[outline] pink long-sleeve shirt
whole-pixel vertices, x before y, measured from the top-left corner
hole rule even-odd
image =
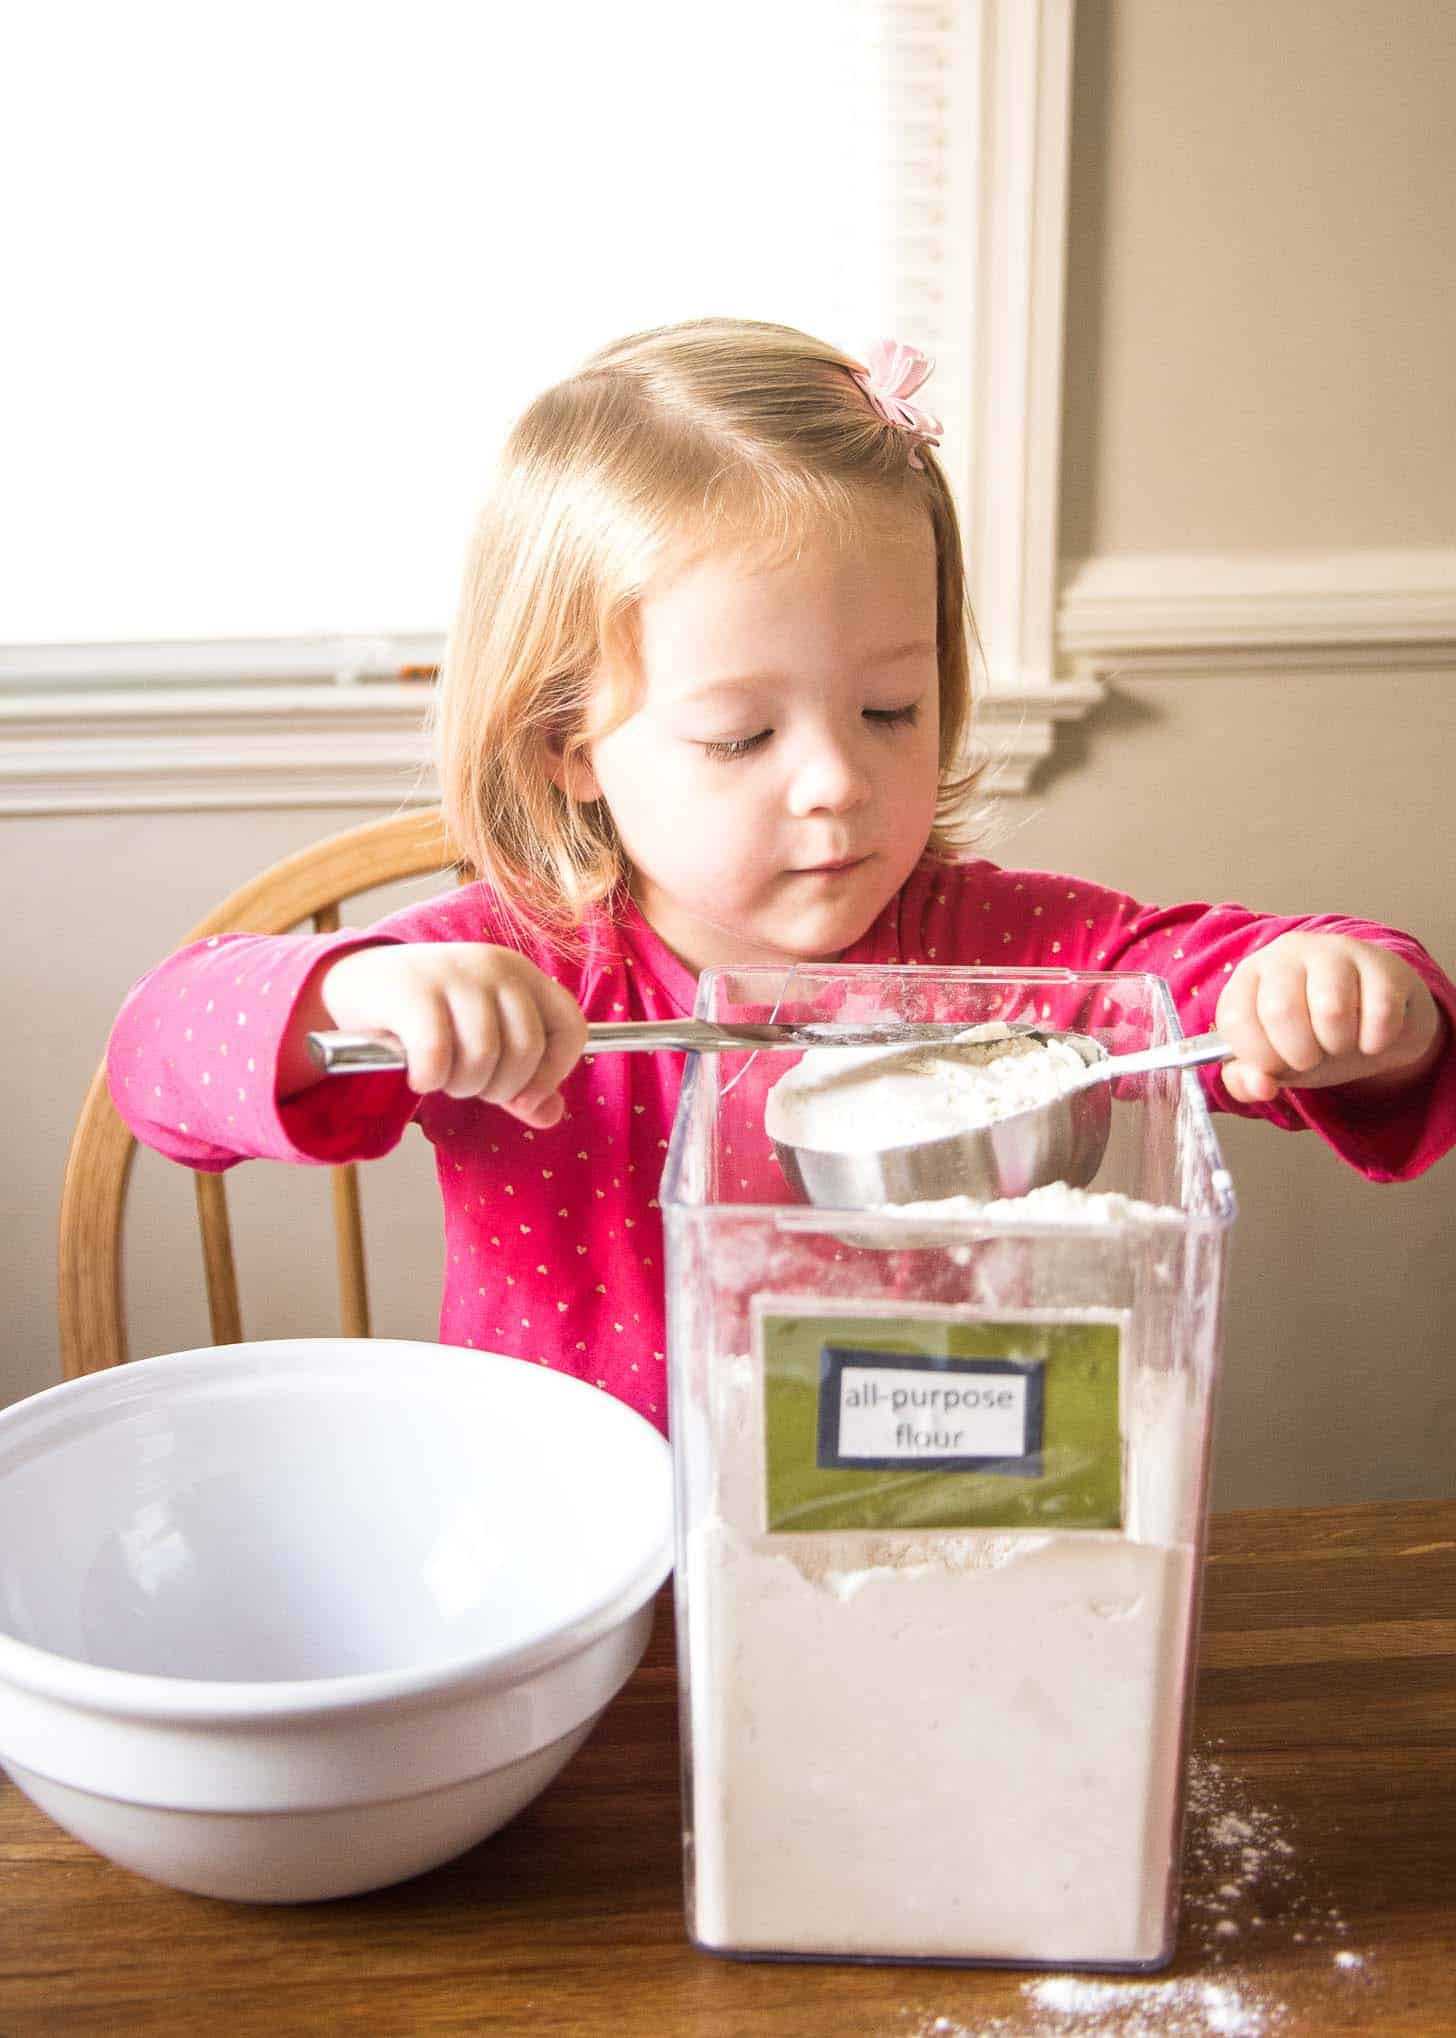
[[[247,1157],[320,1164],[373,1158],[392,1150],[413,1118],[434,1146],[447,1235],[440,1340],[514,1355],[592,1380],[666,1430],[663,1234],[658,1189],[685,1058],[675,1053],[588,1056],[562,1084],[567,1116],[552,1130],[532,1130],[492,1105],[411,1093],[397,1072],[326,1080],[280,1105],[275,1095],[280,1046],[304,982],[323,958],[376,942],[488,941],[521,948],[576,998],[588,1020],[669,1018],[692,1012],[697,981],[628,902],[593,914],[570,952],[514,936],[490,889],[475,884],[400,911],[369,928],[324,936],[220,936],[181,950],[144,977],[128,996],[112,1034],[107,1061],[113,1098],[137,1138],[191,1168],[218,1172]],[[1201,1072],[1213,1107],[1313,1131],[1367,1178],[1392,1182],[1418,1175],[1456,1143],[1456,988],[1415,939],[1356,919],[1260,917],[1234,904],[1151,907],[1087,880],[971,862],[920,866],[842,963],[1152,971],[1167,980],[1187,1033],[1210,1029],[1223,983],[1243,957],[1293,928],[1347,934],[1388,946],[1418,970],[1448,1017],[1445,1052],[1429,1075],[1393,1097],[1362,1099],[1359,1086],[1283,1093],[1267,1107],[1234,1102],[1214,1066]]]

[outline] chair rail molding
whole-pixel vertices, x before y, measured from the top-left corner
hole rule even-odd
[[[1355,664],[1392,670],[1456,663],[1456,548],[1372,549],[1338,552],[1321,550],[1251,553],[1101,555],[1066,564],[1056,618],[1059,655],[1072,669],[1087,676],[1163,672],[1205,673],[1254,669],[1269,672]]]
[[[425,725],[429,688],[398,680],[334,687],[285,684],[70,690],[0,696],[0,814],[30,815],[219,809],[391,806],[426,803],[438,798]]]

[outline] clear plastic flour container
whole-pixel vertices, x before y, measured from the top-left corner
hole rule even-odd
[[[764,1133],[764,1095],[794,1057],[767,1053],[691,1059],[664,1174],[689,1933],[701,1947],[729,1954],[1150,1969],[1173,1952],[1185,1759],[1225,1257],[1235,1203],[1196,1075],[1153,1074],[1124,1082],[1091,1201],[839,1213],[794,1201]],[[1176,1037],[1179,1025],[1165,984],[1149,975],[827,967],[706,971],[697,1010],[710,1019],[1031,1019],[1088,1032],[1120,1054]]]

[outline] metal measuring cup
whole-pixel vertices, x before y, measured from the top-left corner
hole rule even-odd
[[[864,1153],[824,1151],[773,1139],[774,1149],[788,1183],[815,1206],[842,1210],[966,1197],[981,1201],[1018,1197],[1055,1181],[1085,1188],[1094,1178],[1105,1151],[1111,1124],[1111,1081],[1160,1069],[1184,1069],[1230,1058],[1234,1051],[1216,1031],[1115,1057],[1093,1037],[1073,1031],[1012,1025],[1010,1033],[1042,1043],[1065,1042],[1084,1063],[1084,1076],[1048,1101],[959,1133]]]

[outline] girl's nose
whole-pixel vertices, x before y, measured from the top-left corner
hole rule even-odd
[[[789,788],[789,807],[792,814],[802,817],[820,811],[836,813],[851,810],[864,802],[870,790],[866,770],[848,744],[826,733],[807,746],[796,760]]]

